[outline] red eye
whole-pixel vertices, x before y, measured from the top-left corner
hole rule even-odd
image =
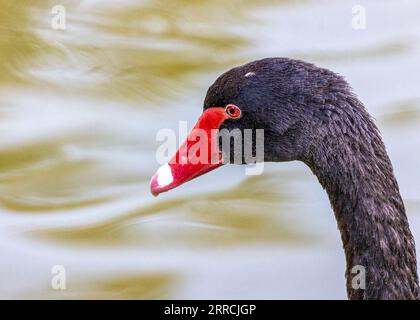
[[[235,105],[231,104],[228,104],[225,109],[226,112],[228,116],[232,119],[236,119],[240,118],[241,114],[241,112],[240,108]]]

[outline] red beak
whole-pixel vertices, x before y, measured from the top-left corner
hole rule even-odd
[[[154,196],[167,191],[223,165],[223,159],[218,147],[218,130],[223,122],[228,118],[224,108],[214,107],[205,110],[192,130],[185,141],[168,163],[160,167],[151,179],[150,186],[151,191]]]

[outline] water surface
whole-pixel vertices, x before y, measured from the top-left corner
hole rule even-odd
[[[157,198],[150,196],[148,180],[158,166],[155,159],[156,133],[162,127],[177,129],[179,120],[195,121],[199,115],[206,90],[219,74],[232,66],[268,56],[286,56],[304,59],[334,70],[345,76],[378,122],[397,175],[414,235],[420,238],[420,133],[420,36],[419,3],[415,1],[358,1],[367,8],[367,30],[352,30],[352,1],[181,1],[61,1],[67,10],[67,30],[53,30],[50,24],[53,1],[0,1],[0,157],[0,298],[307,298],[345,298],[344,261],[339,234],[326,196],[309,169],[300,163],[268,164],[262,176],[246,176],[242,167],[226,166]],[[67,290],[59,291],[51,289],[51,269],[55,264],[65,266]]]

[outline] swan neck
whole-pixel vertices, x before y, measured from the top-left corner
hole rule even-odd
[[[381,138],[374,124],[368,119],[365,126],[366,130],[361,130],[354,135],[334,132],[335,139],[321,139],[305,161],[311,168],[328,194],[341,235],[345,252],[347,265],[346,275],[348,296],[352,299],[419,299],[419,289],[414,238],[410,230],[404,206],[390,161]],[[365,289],[355,278],[362,275],[361,272],[365,272]]]

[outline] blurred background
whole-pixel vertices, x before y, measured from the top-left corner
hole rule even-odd
[[[263,176],[246,176],[242,166],[226,166],[157,198],[152,198],[148,187],[149,179],[159,165],[155,159],[157,131],[162,128],[178,129],[178,120],[186,120],[192,125],[200,114],[206,90],[219,74],[236,65],[267,56],[285,56],[303,59],[331,69],[345,76],[376,119],[381,130],[399,182],[414,236],[420,244],[420,25],[418,1],[298,1],[242,0],[188,1],[92,0],[80,1],[0,0],[0,258],[0,298],[109,298],[113,299],[136,298],[220,298],[328,298],[345,299],[345,262],[340,236],[326,195],[308,168],[297,162],[267,165]],[[58,3],[66,8],[66,30],[56,30],[51,27],[52,7]],[[66,290],[51,289],[53,265],[63,265],[66,271]],[[358,3],[366,8],[366,29],[354,30],[352,8]]]

